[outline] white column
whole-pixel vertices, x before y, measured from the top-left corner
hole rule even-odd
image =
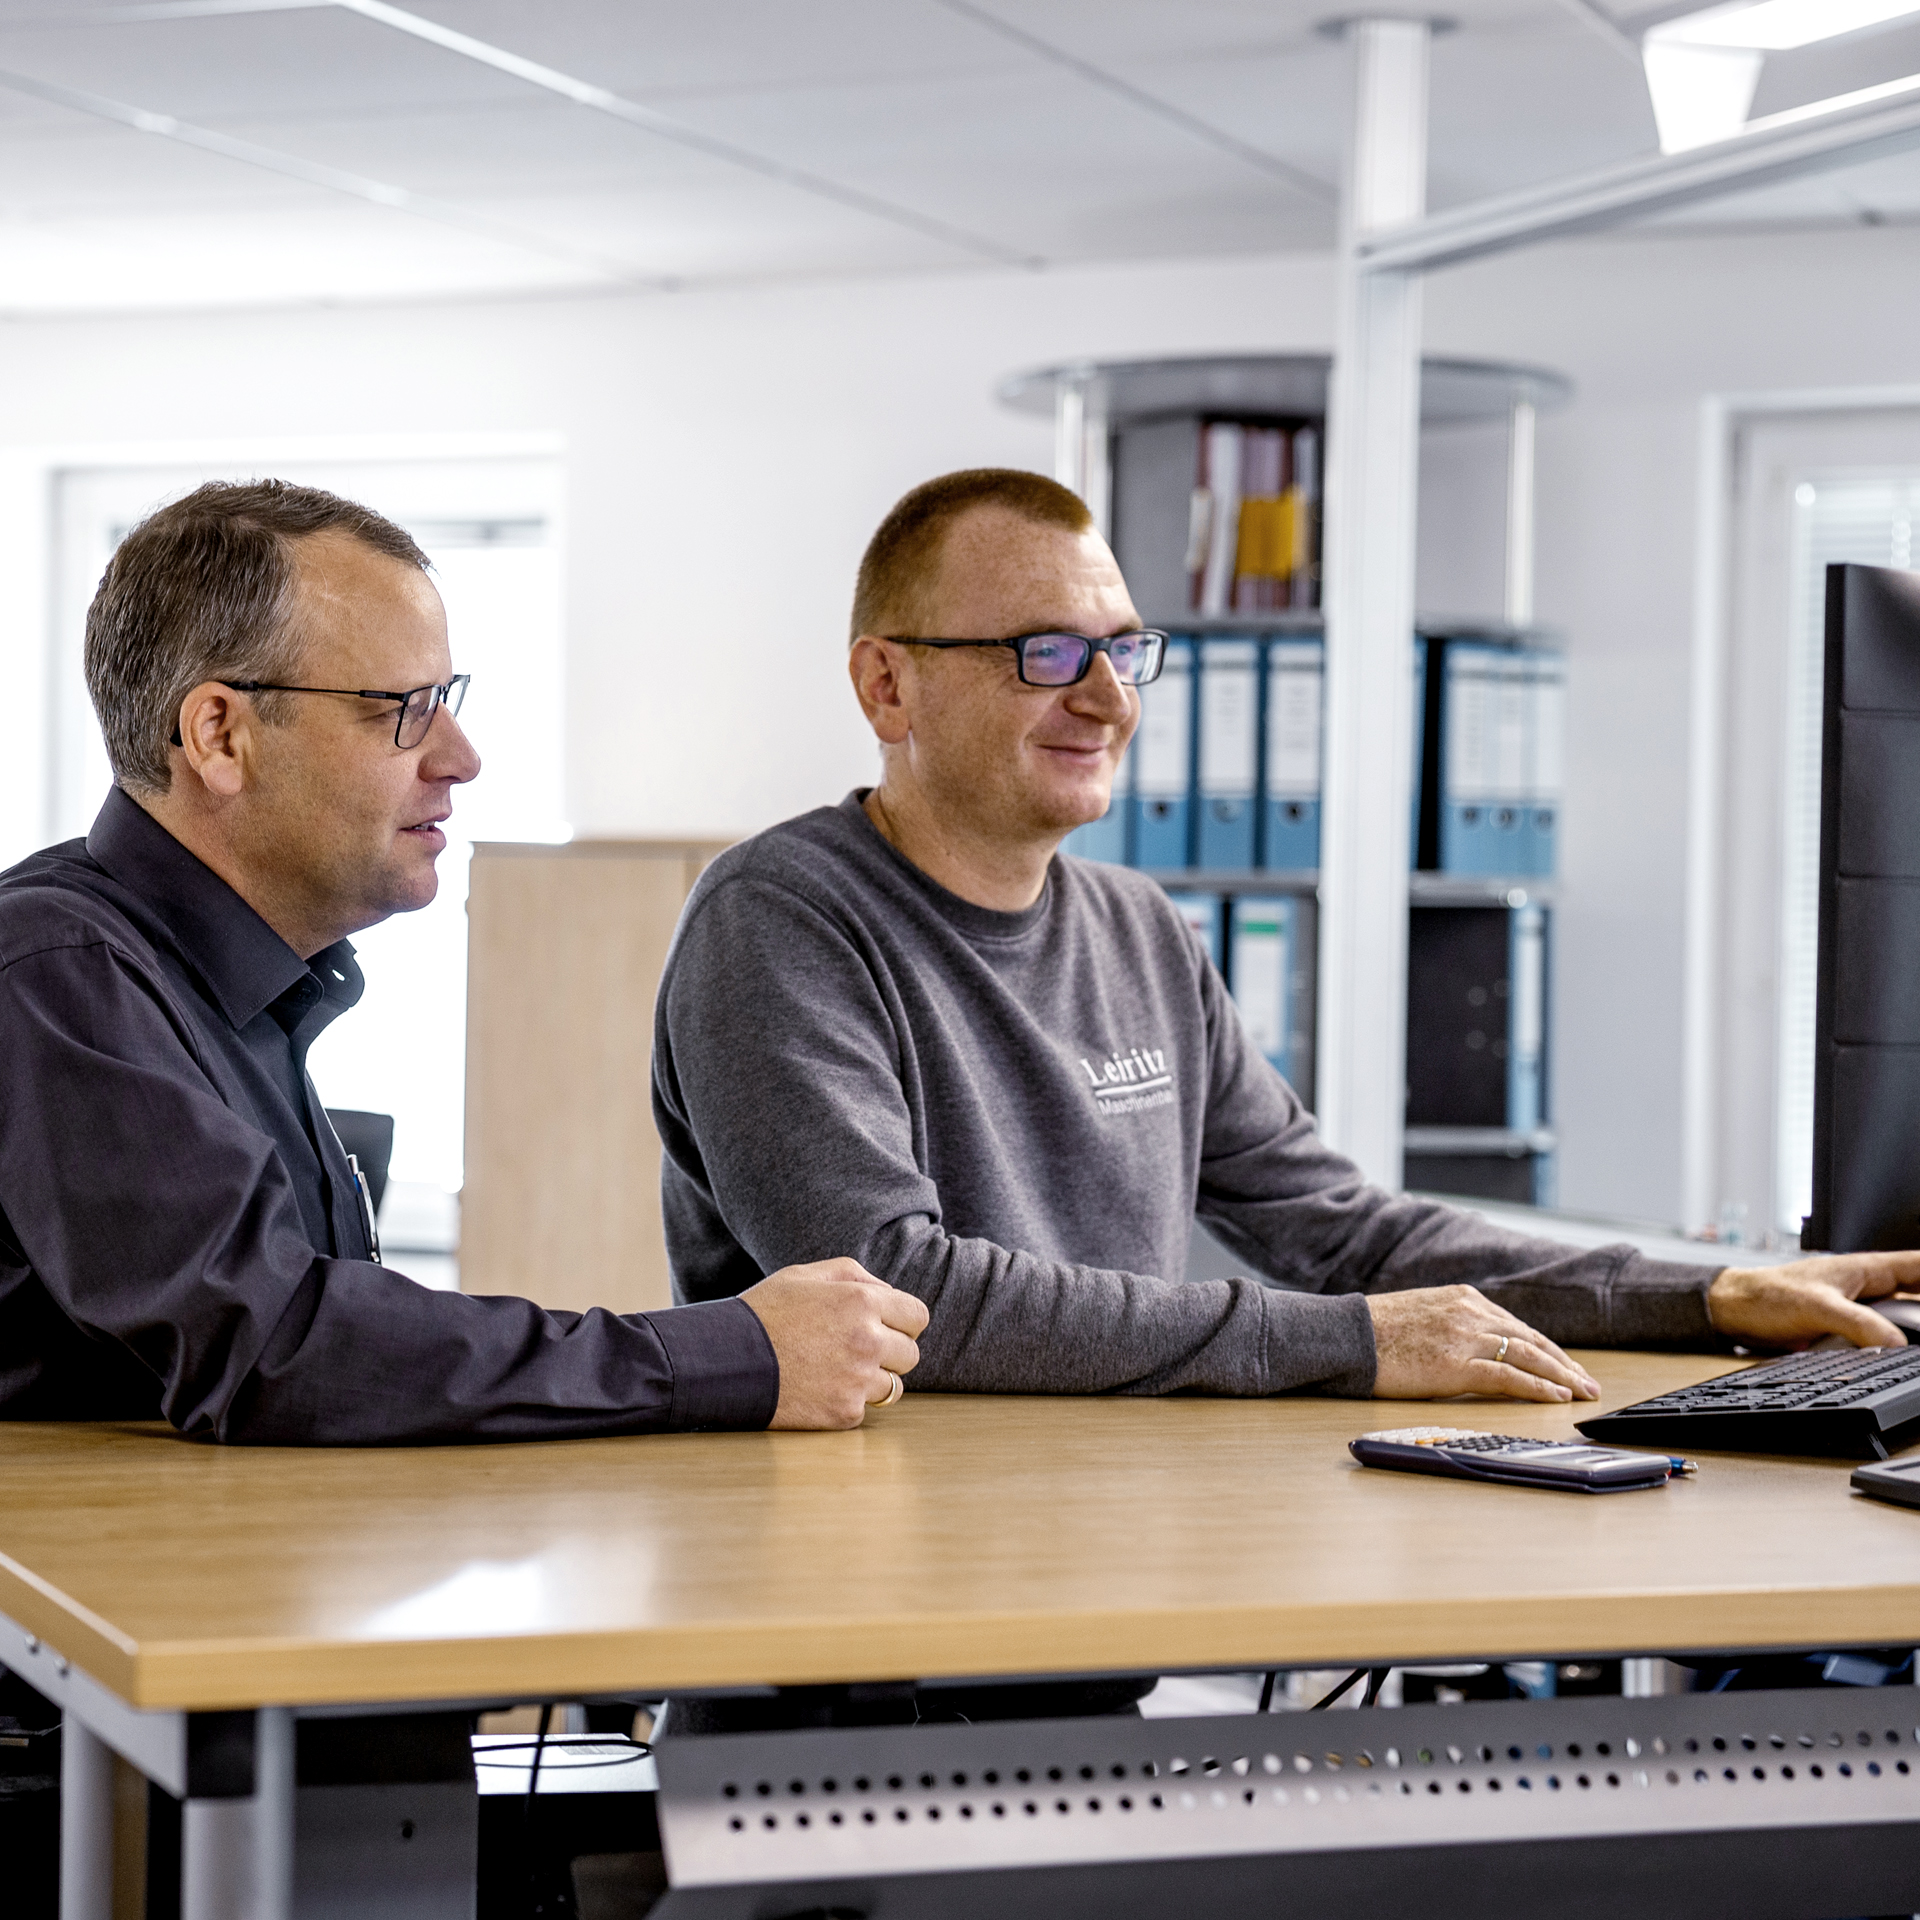
[[[1516,399],[1511,406],[1508,471],[1505,614],[1508,624],[1521,628],[1533,624],[1535,607],[1535,453],[1536,405],[1531,399]]]
[[[1111,483],[1106,380],[1098,373],[1077,371],[1062,376],[1056,389],[1055,479],[1083,498],[1103,539],[1111,537]]]
[[[1422,285],[1417,275],[1360,271],[1355,242],[1420,217],[1425,203],[1429,26],[1416,20],[1367,20],[1349,26],[1355,88],[1343,190],[1339,308],[1328,417],[1324,565],[1327,659],[1316,1100],[1323,1134],[1373,1180],[1397,1189],[1402,1179],[1415,547]]]
[[[111,1750],[70,1712],[63,1716],[62,1733],[59,1920],[111,1920],[113,1905],[113,1771]]]
[[[1055,480],[1084,498],[1085,470],[1085,422],[1087,382],[1078,374],[1067,374],[1060,377],[1055,394]]]
[[[1107,383],[1103,377],[1095,376],[1089,383],[1085,396],[1082,426],[1084,483],[1081,492],[1101,536],[1111,542],[1111,465]]]

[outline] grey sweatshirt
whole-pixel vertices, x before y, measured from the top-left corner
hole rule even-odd
[[[906,860],[873,828],[856,795],[748,839],[713,862],[690,896],[668,958],[656,1010],[652,1100],[662,1140],[665,1234],[680,1300],[722,1299],[786,1265],[848,1255],[930,1308],[914,1388],[989,1392],[1270,1394],[1305,1388],[1365,1396],[1376,1372],[1368,1293],[1467,1281],[1564,1345],[1711,1346],[1705,1294],[1716,1269],[1656,1263],[1621,1245],[1587,1252],[1505,1232],[1469,1213],[1375,1188],[1321,1140],[1294,1091],[1248,1040],[1218,972],[1159,887],[1139,872],[1058,856],[1035,906],[1006,914],[960,900]],[[1190,1283],[1182,1278],[1195,1213],[1260,1278]]]

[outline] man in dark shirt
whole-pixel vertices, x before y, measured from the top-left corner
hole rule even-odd
[[[786,1269],[731,1300],[652,1314],[550,1313],[524,1300],[434,1293],[379,1265],[362,1188],[304,1070],[310,1043],[363,989],[347,935],[432,900],[452,791],[480,766],[455,717],[466,680],[452,675],[444,615],[421,552],[400,528],[334,495],[270,482],[202,488],[136,527],[113,558],[88,616],[86,670],[117,780],[90,834],[0,873],[0,1417],[165,1418],[184,1431],[230,1441],[366,1443],[573,1436],[711,1427],[847,1427],[897,1395],[927,1311],[847,1260]]]

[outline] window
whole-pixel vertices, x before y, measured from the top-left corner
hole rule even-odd
[[[1920,476],[1841,475],[1803,479],[1794,487],[1780,885],[1781,889],[1776,1124],[1776,1226],[1794,1236],[1811,1202],[1826,567],[1833,563],[1858,563],[1905,568],[1915,565],[1914,523],[1920,516]]]

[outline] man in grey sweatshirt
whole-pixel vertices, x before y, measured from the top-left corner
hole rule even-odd
[[[1116,565],[1076,496],[1037,476],[989,469],[927,483],[895,507],[867,550],[855,603],[850,672],[883,756],[880,784],[745,841],[712,864],[689,899],[659,989],[653,1074],[669,1252],[682,1301],[733,1296],[780,1267],[845,1255],[930,1308],[915,1388],[946,1391],[1262,1395],[1298,1390],[1396,1398],[1480,1393],[1559,1402],[1598,1392],[1564,1346],[1707,1347],[1730,1338],[1790,1346],[1835,1331],[1860,1344],[1901,1344],[1903,1335],[1860,1301],[1920,1282],[1920,1254],[1842,1256],[1752,1272],[1662,1263],[1622,1245],[1586,1252],[1501,1230],[1468,1212],[1378,1189],[1321,1140],[1296,1094],[1248,1040],[1219,975],[1160,889],[1142,873],[1056,855],[1071,828],[1100,816],[1139,713],[1138,682],[1158,667]],[[1195,1214],[1260,1277],[1190,1284],[1181,1277]]]

